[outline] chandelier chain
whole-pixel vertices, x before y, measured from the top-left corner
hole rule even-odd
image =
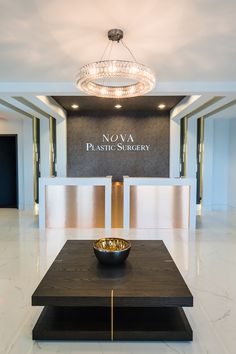
[[[110,58],[113,47],[114,42],[113,41],[109,41],[106,46],[100,59],[101,62],[104,59],[107,52],[109,53],[108,56],[108,60],[110,60]],[[129,52],[134,61],[137,62],[137,60],[135,56],[128,46],[126,44],[122,38],[120,41],[125,49]],[[109,47],[110,45],[110,49]]]
[[[109,46],[111,45],[110,41],[109,40],[106,46],[100,59],[100,61],[102,61],[107,51]]]
[[[136,58],[130,49],[123,40],[122,38],[121,41],[122,45],[126,48],[132,57],[135,62],[137,62]]]
[[[109,61],[110,59],[111,54],[113,47],[113,43],[115,42],[112,41],[109,53],[108,58]]]

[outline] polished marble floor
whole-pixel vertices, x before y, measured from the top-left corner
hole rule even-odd
[[[194,339],[192,343],[162,342],[65,342],[35,342],[31,340],[31,331],[36,321],[41,309],[31,307],[31,295],[62,246],[67,239],[92,239],[106,235],[104,230],[78,230],[74,229],[38,231],[37,220],[30,212],[21,212],[11,209],[0,209],[0,354],[37,354],[41,353],[48,354],[56,353],[73,354],[78,353],[93,354],[97,353],[110,354],[139,354],[143,353],[160,354],[174,353],[193,354],[217,354],[236,353],[236,211],[209,213],[199,218],[197,231],[177,230],[131,230],[127,232],[117,229],[112,230],[112,236],[128,237],[132,239],[163,239],[192,292],[194,296],[194,308],[185,309],[194,332]]]

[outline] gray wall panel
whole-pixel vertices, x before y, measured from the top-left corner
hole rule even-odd
[[[133,111],[114,114],[114,112],[101,112],[97,113],[93,112],[86,112],[86,114],[78,113],[68,116],[67,129],[67,173],[69,177],[87,177],[112,175],[114,181],[118,181],[122,180],[123,175],[138,176],[169,177],[169,116],[166,112],[162,114],[154,112],[141,112]],[[90,142],[96,145],[107,144],[102,142],[102,134],[132,134],[134,141],[133,143],[123,143],[126,145],[150,145],[150,151],[92,151],[86,151],[86,143]]]

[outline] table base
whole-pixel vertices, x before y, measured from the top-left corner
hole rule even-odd
[[[140,341],[163,341],[192,341],[192,330],[185,314],[181,307],[157,307],[153,308],[141,307],[115,307],[111,318],[111,309],[108,307],[62,307],[46,306],[43,310],[33,330],[33,339],[38,340],[102,340],[127,341],[131,340]]]

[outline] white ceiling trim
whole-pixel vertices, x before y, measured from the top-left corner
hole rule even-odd
[[[236,94],[236,82],[231,82],[158,82],[156,88],[148,95],[154,95],[158,96],[167,95],[200,95],[204,94],[218,96],[225,96],[231,94]],[[78,90],[73,82],[60,82],[54,83],[26,82],[22,83],[16,82],[0,82],[0,97],[9,96],[23,96],[26,98],[27,95],[34,96],[43,95],[48,96],[59,95],[63,96],[68,95],[80,96],[85,95]]]
[[[5,112],[11,112],[20,114],[21,118],[31,118],[35,117],[41,119],[47,119],[51,116],[55,118],[60,121],[66,119],[66,112],[53,98],[44,96],[30,96],[24,97],[20,96],[14,97],[5,96],[0,99],[0,112],[3,112],[3,115],[7,116]]]
[[[236,96],[236,95],[232,95],[232,96],[223,97],[218,101],[210,105],[204,109],[200,112],[191,116],[190,119],[197,119],[201,117],[203,117],[210,114],[216,110],[220,109],[222,106],[222,108],[226,105],[227,105],[232,102],[232,104],[234,100],[235,102]],[[212,117],[214,117],[213,114]]]
[[[22,113],[16,111],[9,107],[5,106],[5,105],[0,103],[0,119],[3,120],[7,121],[8,120],[25,119],[31,119],[32,117],[31,118]]]
[[[13,97],[4,97],[4,101],[10,104],[23,112],[25,112],[31,115],[32,119],[34,117],[41,119],[47,119],[49,118],[44,115],[43,115],[29,107],[25,104],[20,102],[16,99]]]
[[[182,100],[171,110],[170,114],[170,118],[177,121],[184,117],[185,117],[192,112],[200,107],[204,104],[212,99],[214,97],[211,95],[191,95],[193,96],[188,96],[186,97]]]
[[[67,115],[66,110],[60,105],[51,97],[49,96],[40,95],[38,96],[28,95],[24,97],[24,98],[48,114],[48,115],[60,120],[62,120],[66,119]]]

